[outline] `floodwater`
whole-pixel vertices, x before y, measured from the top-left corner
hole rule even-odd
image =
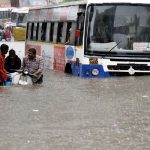
[[[44,82],[42,85],[34,86],[22,86],[0,87],[0,150],[149,150],[150,148],[150,76],[140,76],[116,77],[97,79],[84,79],[67,75],[63,73],[50,71],[51,72],[45,72],[44,78]]]

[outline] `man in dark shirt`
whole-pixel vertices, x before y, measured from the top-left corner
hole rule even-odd
[[[16,72],[19,68],[20,70],[21,64],[21,59],[16,55],[15,50],[11,49],[9,52],[9,56],[6,57],[5,62],[5,69],[10,73]]]

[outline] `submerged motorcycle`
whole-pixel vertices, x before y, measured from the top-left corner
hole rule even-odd
[[[4,82],[4,86],[19,85],[32,85],[33,83],[31,77],[31,75],[27,72],[29,71],[25,70],[24,71],[20,73],[21,72],[18,72],[10,73],[9,78],[8,80]]]

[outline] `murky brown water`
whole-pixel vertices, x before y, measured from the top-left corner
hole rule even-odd
[[[38,86],[20,87],[22,86],[4,87],[0,87],[0,150],[149,150],[150,148],[150,76],[130,77],[117,77],[98,79],[83,79],[66,75],[62,73],[52,72],[46,72],[44,82],[42,85]]]

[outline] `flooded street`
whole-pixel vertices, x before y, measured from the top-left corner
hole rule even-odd
[[[50,71],[51,72],[45,72],[44,78],[44,82],[42,85],[34,86],[24,86],[0,87],[0,150],[149,150],[150,146],[150,76],[122,77],[117,77],[97,79],[84,79],[70,76],[63,73]]]

